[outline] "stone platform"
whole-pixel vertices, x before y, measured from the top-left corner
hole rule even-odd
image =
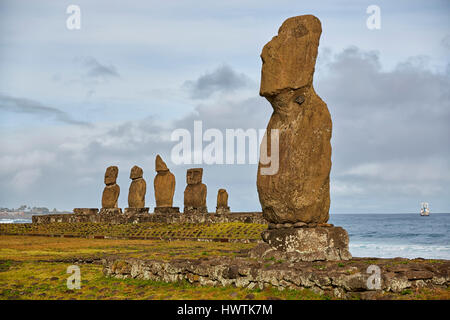
[[[180,213],[179,207],[155,207],[154,210],[155,213],[168,214]]]
[[[208,213],[207,207],[206,206],[202,207],[198,207],[186,206],[185,205],[183,213],[186,214],[203,214]]]
[[[190,214],[180,213],[162,213],[132,214],[102,211],[101,213],[95,214],[60,214],[38,215],[32,217],[32,222],[38,224],[61,223],[87,223],[85,222],[98,223],[123,224],[128,223],[154,222],[165,223],[217,223],[238,222],[262,224],[267,224],[267,222],[262,216],[262,212],[234,212],[227,214],[205,213]]]
[[[73,209],[74,214],[82,214],[80,215],[89,214],[96,214],[100,211],[99,210],[98,208],[77,208]]]
[[[135,208],[129,207],[124,209],[125,214],[133,215],[134,214],[147,214],[149,212],[149,208],[148,207],[140,208]]]
[[[186,280],[191,283],[206,286],[228,286],[245,287],[250,289],[259,288],[274,287],[280,290],[287,289],[310,289],[317,293],[345,299],[358,298],[365,299],[388,298],[390,294],[401,293],[405,290],[415,290],[421,288],[448,288],[450,281],[450,260],[433,260],[417,259],[411,260],[403,258],[388,259],[370,258],[355,258],[345,261],[298,262],[294,263],[281,260],[253,259],[248,258],[246,252],[241,252],[241,256],[233,257],[226,256],[197,259],[178,259],[170,261],[148,260],[131,258],[109,257],[102,260],[103,266],[103,272],[106,276],[118,278],[133,278],[169,282],[176,282]],[[371,268],[379,268],[380,285],[378,289],[372,287],[367,283],[374,283],[368,278],[374,276]]]
[[[230,207],[216,207],[216,214],[229,214],[230,212]]]
[[[334,227],[333,225],[323,224],[327,226],[315,227],[309,227],[305,224],[300,227],[294,228],[295,227],[272,229],[263,231],[262,236],[264,243],[260,244],[249,252],[252,258],[281,259],[293,262],[299,261],[348,260],[352,257],[348,249],[349,239],[347,232],[341,227]]]

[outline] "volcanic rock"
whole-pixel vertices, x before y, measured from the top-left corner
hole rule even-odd
[[[102,208],[108,209],[113,208],[118,208],[117,204],[120,191],[120,187],[116,184],[116,180],[118,175],[118,166],[111,166],[106,169],[104,180],[105,186],[102,196]]]
[[[206,199],[207,193],[207,189],[206,185],[202,183],[203,168],[193,168],[187,170],[187,185],[184,192],[184,213],[207,213]]]
[[[218,192],[217,196],[217,200],[216,213],[218,214],[229,213],[230,211],[230,209],[228,205],[228,194],[226,190],[224,189],[219,189]]]
[[[159,155],[157,155],[155,161],[155,169],[157,173],[154,180],[154,187],[156,204],[155,213],[175,213],[179,212],[179,208],[173,206],[173,198],[175,190],[175,183],[176,185],[175,177],[170,171],[165,163]]]
[[[130,178],[132,181],[129,188],[128,199],[128,204],[130,208],[144,208],[145,206],[146,183],[143,177],[143,169],[137,166],[134,166],[131,170],[130,174]]]
[[[328,221],[330,204],[329,177],[331,166],[331,132],[332,126],[331,117],[326,105],[313,89],[313,77],[321,32],[321,22],[311,14],[289,18],[283,23],[275,37],[263,47],[261,56],[262,64],[260,95],[265,97],[271,104],[274,110],[267,127],[267,149],[271,151],[271,130],[278,130],[279,168],[275,174],[263,174],[260,170],[265,167],[259,162],[257,181],[257,188],[264,217],[271,223],[288,223],[305,222],[324,223]]]

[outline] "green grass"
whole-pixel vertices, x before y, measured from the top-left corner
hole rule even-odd
[[[68,276],[67,267],[79,260],[98,259],[111,255],[128,258],[154,259],[164,261],[187,258],[192,259],[200,259],[213,256],[237,256],[242,249],[251,249],[256,243],[234,243],[183,241],[138,240],[125,240],[47,237],[29,236],[0,236],[0,300],[13,299],[44,299],[49,300],[92,299],[153,299],[157,300],[178,299],[308,299],[332,299],[328,296],[316,294],[310,290],[286,290],[280,291],[274,288],[255,289],[251,290],[243,288],[227,287],[201,287],[187,282],[169,283],[146,280],[109,278],[103,275],[102,266],[99,262],[84,264],[78,264],[81,270],[81,290],[68,290],[66,283]],[[444,289],[407,289],[398,294],[389,293],[389,299],[405,299],[409,300],[442,299],[450,300],[450,287]],[[266,268],[281,262],[273,259],[266,259]],[[327,270],[323,262],[313,266],[319,270]],[[369,263],[374,259],[367,259],[358,263]],[[344,262],[347,267],[355,261]],[[433,260],[424,260],[423,263],[429,263]],[[356,271],[348,270],[350,274]]]
[[[242,248],[248,248],[255,244],[216,243],[185,241],[125,240],[108,240],[88,239],[6,236],[0,236],[0,300],[14,299],[59,300],[91,300],[95,299],[110,300],[121,299],[156,300],[179,299],[185,300],[194,299],[233,299],[237,300],[246,299],[326,299],[310,290],[288,290],[280,291],[274,288],[256,289],[250,289],[230,287],[203,287],[191,284],[185,281],[174,283],[168,283],[156,281],[132,279],[118,279],[105,277],[102,272],[102,264],[80,264],[81,278],[81,289],[68,290],[66,283],[69,275],[66,268],[74,263],[66,260],[93,257],[99,257],[110,254],[121,254],[127,257],[131,256],[164,259],[187,257],[193,258],[208,255],[228,255]],[[177,252],[174,258],[170,255]]]

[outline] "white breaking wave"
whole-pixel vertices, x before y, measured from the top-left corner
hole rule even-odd
[[[362,243],[352,243],[350,240],[349,248],[352,255],[356,257],[369,257],[390,258],[401,257],[413,259],[414,258],[439,259],[450,259],[450,245],[434,245],[396,244]]]

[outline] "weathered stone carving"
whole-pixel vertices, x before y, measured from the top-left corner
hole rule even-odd
[[[261,56],[262,68],[260,94],[270,102],[274,110],[266,130],[267,150],[271,150],[271,130],[278,130],[278,171],[273,174],[264,174],[261,170],[264,166],[260,162],[258,168],[257,187],[264,218],[269,221],[269,229],[262,234],[264,242],[250,251],[250,256],[268,258],[285,259],[291,261],[346,260],[351,258],[348,248],[348,235],[345,230],[328,224],[330,200],[329,189],[331,162],[331,132],[332,126],[331,117],[326,105],[315,92],[313,86],[313,76],[321,32],[321,22],[311,14],[289,18],[283,23],[275,37],[263,47]]]
[[[111,166],[106,169],[104,180],[105,186],[102,196],[102,208],[107,209],[118,208],[118,199],[120,192],[120,187],[116,184],[116,180],[118,175],[118,166]]]
[[[228,194],[226,190],[224,189],[219,189],[218,192],[217,196],[217,200],[216,213],[219,214],[230,213],[230,209],[228,205]]]
[[[132,181],[129,188],[128,199],[128,203],[129,207],[124,209],[126,214],[137,214],[148,213],[149,209],[148,207],[145,207],[146,182],[143,178],[143,169],[137,166],[133,166],[130,172],[130,178]]]
[[[154,180],[154,186],[155,198],[156,202],[155,213],[179,213],[179,207],[173,207],[173,198],[175,190],[175,183],[176,185],[175,177],[170,171],[165,163],[159,155],[157,155],[155,161],[155,170],[157,174]]]
[[[326,105],[315,92],[313,86],[313,77],[321,31],[321,22],[311,14],[287,19],[280,28],[277,36],[264,46],[261,56],[263,64],[262,68],[260,94],[270,102],[274,110],[267,127],[268,150],[270,150],[270,140],[271,129],[279,129],[279,168],[277,173],[272,175],[262,175],[260,170],[263,165],[259,164],[257,180],[257,187],[264,217],[271,223],[294,223],[300,221],[307,223],[319,223],[328,222],[330,201],[329,192],[329,177],[331,166],[331,117]]]
[[[187,185],[184,192],[184,213],[207,213],[206,199],[207,193],[207,189],[206,185],[202,183],[203,168],[193,168],[187,170]]]
[[[144,208],[145,206],[146,183],[143,177],[143,169],[137,166],[134,166],[131,170],[130,175],[130,179],[132,179],[129,189],[128,200],[128,204],[130,208]]]

